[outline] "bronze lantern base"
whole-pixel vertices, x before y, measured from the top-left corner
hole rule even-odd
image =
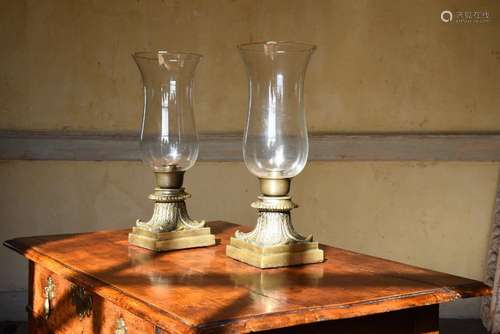
[[[139,227],[134,227],[132,233],[129,234],[129,243],[144,248],[159,252],[160,251],[165,251],[200,247],[215,245],[215,237],[211,232],[209,227],[204,227],[196,229],[179,231],[165,232],[152,232]]]
[[[313,241],[312,236],[304,237],[295,231],[291,222],[291,210],[298,206],[287,196],[290,186],[290,179],[261,179],[261,191],[264,196],[259,196],[259,200],[251,204],[258,210],[257,224],[254,230],[248,233],[237,231],[226,248],[226,255],[237,260],[259,268],[270,268],[324,262],[324,252],[319,248],[318,243]]]
[[[226,248],[226,255],[237,260],[261,269],[282,267],[323,262],[324,258],[323,250],[319,249],[317,242],[308,242],[266,247],[260,247],[255,245],[250,242],[231,237],[230,243]]]
[[[135,226],[129,236],[129,243],[141,247],[156,251],[164,251],[208,246],[215,245],[215,237],[211,232],[209,227],[205,227],[205,222],[192,220],[188,215],[185,200],[192,195],[186,193],[182,187],[183,177],[183,172],[177,171],[171,171],[167,172],[155,172],[157,187],[154,192],[148,197],[155,202],[153,215],[149,221],[145,222],[137,220]]]

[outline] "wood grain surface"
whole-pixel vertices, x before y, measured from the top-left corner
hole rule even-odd
[[[324,245],[325,263],[287,268],[259,270],[224,256],[225,246],[238,225],[213,221],[210,225],[216,234],[217,246],[162,253],[154,253],[147,250],[128,245],[127,236],[129,230],[107,231],[79,234],[20,238],[7,241],[5,245],[60,276],[87,288],[103,298],[171,333],[231,332],[240,333],[273,329],[337,319],[345,319],[431,305],[469,297],[490,295],[490,289],[480,282],[364,255]]]

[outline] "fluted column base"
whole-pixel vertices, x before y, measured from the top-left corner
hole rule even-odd
[[[185,200],[191,196],[185,192],[183,188],[173,189],[165,189],[157,188],[154,193],[149,196],[155,203],[153,215],[149,221],[145,222],[137,220],[136,225],[133,230],[129,235],[129,243],[141,247],[156,251],[165,251],[198,247],[210,246],[215,244],[215,237],[211,232],[209,227],[205,227],[205,222],[192,220],[188,215],[185,203]]]
[[[226,255],[237,260],[259,268],[272,268],[323,262],[324,258],[323,250],[319,249],[318,243],[313,241],[311,236],[303,237],[295,231],[291,222],[291,216],[290,211],[298,206],[287,196],[275,197],[269,196],[260,196],[258,200],[251,205],[258,210],[258,215],[257,224],[254,230],[248,233],[244,233],[237,231],[226,248]]]

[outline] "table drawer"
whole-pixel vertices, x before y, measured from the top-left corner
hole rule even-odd
[[[29,308],[31,312],[30,317],[30,333],[64,333],[68,334],[97,333],[136,334],[143,333],[155,334],[155,326],[106,300],[86,289],[58,276],[42,267],[36,264],[31,264],[30,268],[32,280],[31,286]]]

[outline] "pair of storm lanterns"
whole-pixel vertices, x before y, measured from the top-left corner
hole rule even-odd
[[[289,195],[291,179],[302,171],[307,161],[308,151],[308,138],[303,96],[304,77],[309,60],[315,49],[313,45],[295,42],[272,42],[243,44],[238,47],[246,67],[249,81],[249,106],[243,146],[243,156],[247,168],[259,178],[261,195],[250,205],[258,210],[257,224],[254,230],[248,233],[236,232],[226,249],[227,256],[259,268],[268,268],[322,262],[324,258],[317,242],[313,242],[312,236],[304,237],[294,231],[291,220],[291,210],[297,207]],[[193,77],[201,55],[190,53],[176,53],[165,51],[152,52],[140,52],[133,55],[142,75],[144,90],[144,108],[142,121],[140,145],[144,161],[152,167],[156,178],[156,188],[149,198],[154,201],[154,213],[149,221],[138,221],[129,236],[129,243],[156,251],[163,251],[215,245],[215,238],[203,221],[192,220],[187,213],[185,200],[191,196],[182,188],[184,172],[192,167],[197,159],[199,147],[193,111],[192,95]]]

